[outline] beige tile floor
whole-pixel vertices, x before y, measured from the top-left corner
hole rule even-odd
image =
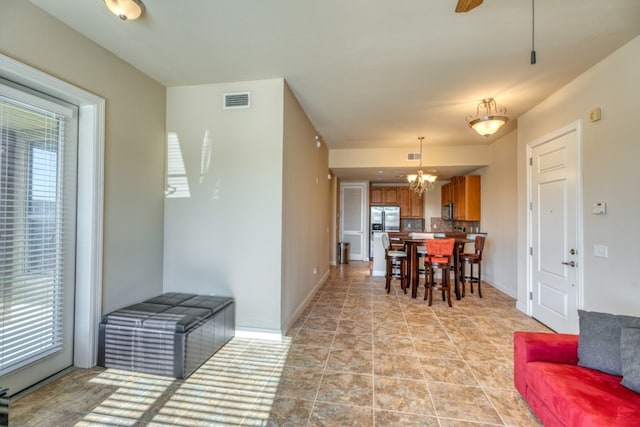
[[[10,404],[10,426],[204,426],[208,425],[371,426],[439,426],[443,427],[540,426],[513,387],[512,333],[516,330],[547,331],[544,326],[517,311],[513,299],[487,285],[483,287],[483,298],[469,294],[450,308],[438,297],[430,308],[422,299],[422,288],[416,300],[404,295],[395,281],[389,295],[384,290],[384,278],[370,277],[367,262],[353,262],[331,268],[330,276],[282,342],[244,339],[234,339],[185,381],[108,369],[78,369]]]

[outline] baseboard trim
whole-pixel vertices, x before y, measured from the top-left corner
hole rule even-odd
[[[318,291],[323,284],[325,283],[329,276],[330,271],[328,268],[325,273],[319,278],[314,287],[304,300],[300,303],[296,309],[289,318],[282,326],[282,334],[286,336],[289,330],[292,326],[298,319],[313,297]]]
[[[283,337],[282,332],[275,330],[262,330],[250,329],[236,328],[235,333],[235,338],[254,339],[259,339],[273,341],[282,341]]]

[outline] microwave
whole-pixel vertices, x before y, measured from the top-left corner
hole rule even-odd
[[[449,204],[444,204],[442,207],[442,219],[445,220],[453,220],[454,216],[454,207],[453,203],[447,203]]]

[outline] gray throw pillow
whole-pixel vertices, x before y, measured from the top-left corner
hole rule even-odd
[[[636,317],[578,310],[580,330],[578,349],[578,365],[622,377],[622,370],[620,354],[621,327],[640,328],[640,318]]]
[[[623,379],[621,383],[624,386],[640,394],[640,329],[623,327],[621,330],[621,359]]]

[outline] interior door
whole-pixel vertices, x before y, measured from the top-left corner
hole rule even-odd
[[[350,243],[350,247],[349,260],[364,260],[366,252],[365,237],[366,224],[365,213],[365,200],[366,184],[350,184],[346,183],[341,185],[341,241]]]
[[[531,244],[531,300],[532,316],[557,332],[574,333],[578,331],[578,295],[580,287],[579,278],[579,231],[578,186],[579,133],[577,125],[557,132],[541,141],[531,149]]]

